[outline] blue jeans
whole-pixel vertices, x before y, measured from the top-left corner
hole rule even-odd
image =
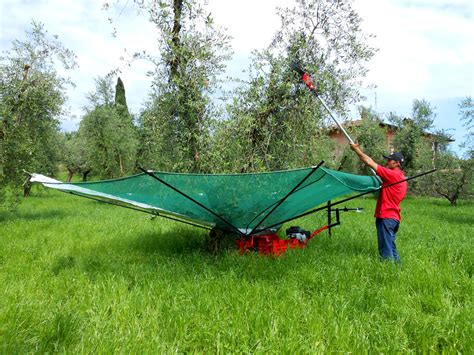
[[[378,240],[378,247],[379,253],[381,260],[387,260],[400,261],[400,258],[396,248],[395,240],[396,238],[396,234],[399,228],[399,221],[394,219],[390,219],[376,218],[376,224]]]

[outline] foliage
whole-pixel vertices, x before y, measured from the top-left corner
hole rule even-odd
[[[433,163],[437,170],[437,172],[418,184],[418,190],[428,193],[446,198],[452,206],[456,206],[459,199],[466,198],[472,198],[474,195],[474,160],[472,142],[473,133],[472,130],[473,127],[472,122],[473,118],[472,99],[467,97],[459,104],[461,120],[466,128],[466,133],[465,140],[460,146],[467,149],[464,159],[458,157],[447,149],[450,135],[443,131],[436,132],[437,143],[438,149],[434,152]]]
[[[115,148],[117,152],[120,171],[120,176],[133,172],[136,168],[137,152],[139,143],[138,140],[138,133],[135,125],[133,116],[129,112],[126,100],[125,88],[123,82],[118,76],[115,88],[115,95],[114,106],[117,116],[116,128],[118,137],[120,144],[116,144]]]
[[[468,95],[459,105],[459,112],[463,125],[466,129],[466,134],[465,138],[466,140],[461,146],[466,149],[466,158],[474,158],[474,106],[472,98]]]
[[[17,195],[26,177],[23,170],[39,172],[51,175],[55,175],[60,149],[58,142],[59,119],[63,111],[63,105],[66,99],[65,94],[65,88],[69,81],[57,73],[55,66],[58,62],[66,69],[74,68],[76,64],[74,54],[60,43],[56,36],[50,37],[47,32],[41,24],[33,22],[31,31],[26,32],[27,37],[25,41],[14,40],[10,51],[4,52],[0,59],[0,205],[5,196],[6,190],[10,196]],[[26,185],[26,195],[30,185]]]
[[[241,157],[241,171],[271,170],[286,168],[292,166],[310,165],[322,159],[330,161],[331,145],[325,131],[326,127],[324,118],[328,116],[323,107],[316,102],[307,89],[301,86],[300,78],[291,70],[291,62],[311,63],[306,69],[316,77],[319,93],[332,109],[339,113],[344,112],[350,102],[357,101],[359,96],[354,87],[366,72],[365,65],[375,51],[364,43],[365,38],[359,26],[361,20],[349,3],[312,0],[313,1],[298,1],[295,8],[278,9],[281,20],[281,27],[274,36],[271,45],[264,50],[254,52],[249,74],[249,80],[238,87],[229,106],[229,118],[236,121],[223,126],[232,126],[238,148],[243,150]],[[231,144],[229,154],[232,156],[234,148]]]
[[[342,224],[333,229],[332,238],[324,232],[311,241],[306,249],[292,251],[277,259],[252,254],[241,256],[234,250],[215,258],[205,251],[206,232],[163,219],[151,220],[141,213],[51,191],[38,193],[23,204],[15,215],[0,214],[0,282],[2,286],[2,300],[0,304],[0,353],[112,353],[118,351],[129,353],[283,353],[291,354],[320,353],[473,353],[474,347],[472,336],[473,313],[472,280],[474,253],[472,246],[472,219],[474,208],[472,203],[462,203],[454,210],[438,199],[409,198],[402,203],[403,219],[397,240],[403,265],[379,263],[372,214],[375,202],[371,199],[359,199],[352,206],[364,207],[366,212],[342,216]],[[319,228],[318,217],[294,222],[307,229]]]
[[[68,132],[62,133],[61,137],[62,155],[61,162],[64,166],[68,172],[67,181],[70,182],[76,173],[81,173],[86,176],[91,170],[90,164],[87,160],[86,145],[83,140],[83,135],[79,132]]]
[[[362,87],[362,79],[367,72],[366,64],[377,51],[366,43],[367,39],[373,36],[364,33],[360,26],[362,20],[353,7],[351,2],[312,0],[298,0],[295,7],[291,8],[279,9],[278,14],[281,19],[281,28],[275,35],[269,49],[276,57],[280,53],[285,53],[288,60],[292,62],[308,63],[308,71],[314,74],[320,93],[331,108],[340,114],[344,114],[349,103],[357,102],[360,97],[357,87]]]
[[[406,161],[405,171],[407,175],[412,175],[418,172],[436,168],[437,172],[410,186],[410,191],[415,194],[444,196],[454,207],[457,203],[458,199],[472,196],[472,159],[462,160],[449,150],[449,145],[452,140],[451,134],[444,130],[437,130],[432,133],[434,120],[436,116],[434,109],[426,100],[414,100],[413,107],[412,119],[403,119],[392,114],[390,119],[398,128],[394,142],[395,148],[404,154]],[[466,98],[464,109],[466,124],[469,125],[469,100]]]
[[[433,142],[428,133],[433,127],[434,120],[436,115],[433,107],[425,99],[419,100],[415,99],[413,102],[412,115],[410,119],[398,117],[392,114],[389,120],[398,127],[394,144],[395,151],[401,151],[405,158],[405,170],[409,173],[419,170],[425,170],[432,167],[433,151]]]
[[[224,61],[229,57],[228,36],[214,24],[212,16],[194,0],[155,1],[134,2],[148,12],[150,20],[156,27],[160,34],[158,41],[161,57],[155,58],[145,55],[138,55],[152,61],[156,66],[154,74],[153,89],[148,103],[140,118],[141,138],[144,146],[140,153],[140,162],[159,169],[179,171],[203,171],[201,156],[206,154],[210,138],[210,124],[214,111],[210,96],[218,86],[218,75],[224,70]]]
[[[298,0],[293,8],[277,9],[282,24],[267,48],[253,53],[248,80],[239,82],[223,112],[215,103],[225,62],[229,57],[229,39],[198,0],[134,0],[135,6],[145,11],[159,32],[158,43],[161,57],[153,57],[143,53],[135,54],[135,58],[144,58],[155,63],[152,91],[135,127],[134,118],[128,111],[124,85],[119,77],[114,91],[111,77],[98,78],[94,92],[88,95],[89,105],[78,132],[58,135],[59,119],[65,99],[64,90],[68,81],[57,74],[53,67],[58,60],[66,69],[75,67],[74,55],[54,38],[49,38],[42,26],[34,23],[26,42],[14,41],[13,49],[1,58],[0,149],[0,199],[15,199],[24,180],[23,169],[54,175],[59,160],[69,170],[69,180],[75,172],[81,172],[85,178],[91,169],[98,178],[112,178],[135,172],[138,165],[165,170],[196,172],[243,172],[284,169],[312,165],[324,159],[327,166],[357,173],[371,174],[348,149],[339,162],[334,153],[334,143],[326,134],[332,127],[327,114],[291,69],[291,62],[310,63],[306,68],[314,77],[320,95],[332,110],[342,117],[350,104],[359,101],[360,80],[366,73],[366,64],[376,51],[366,44],[367,37],[360,28],[361,20],[350,2],[334,2],[318,0]],[[408,175],[437,166],[443,172],[436,175],[439,179],[414,185],[413,193],[444,194],[452,202],[469,194],[470,166],[449,153],[449,133],[441,131],[432,133],[436,110],[425,100],[414,100],[411,120],[391,114],[390,121],[398,127],[395,148],[402,151],[407,161],[406,171]],[[375,160],[387,152],[384,132],[379,128],[380,118],[371,108],[360,107],[361,121],[350,128],[350,133]],[[468,163],[472,157],[472,98],[467,96],[459,105],[461,118],[467,130],[466,142]],[[447,181],[455,182],[448,188],[442,184]]]
[[[231,118],[217,123],[211,150],[212,157],[215,167],[224,171],[236,171],[243,172],[269,170],[275,170],[314,165],[329,155],[332,147],[332,143],[327,136],[324,128],[319,125],[317,119],[307,119],[313,114],[318,114],[311,97],[302,95],[299,101],[287,95],[284,99],[281,95],[286,95],[281,88],[280,83],[276,84],[271,88],[254,86],[243,90],[236,97],[228,112]],[[308,106],[303,110],[301,101],[307,102]],[[292,75],[291,71],[286,73]]]
[[[360,144],[366,154],[371,157],[376,161],[380,163],[384,155],[388,154],[386,134],[385,130],[380,127],[382,121],[376,112],[370,108],[362,106],[359,106],[359,112],[361,119],[353,123],[347,122],[348,130],[351,137]],[[363,164],[353,152],[347,144],[344,150],[339,168],[341,170],[360,174],[369,175],[373,174],[365,164]]]
[[[117,109],[123,117],[124,116],[129,115],[128,106],[127,106],[125,90],[124,84],[120,77],[118,77],[115,89],[115,97],[114,102]]]
[[[474,197],[474,187],[473,183],[474,175],[474,159],[472,158],[464,160],[458,158],[450,152],[445,152],[437,155],[435,161],[435,165],[437,169],[436,173],[429,176],[421,182],[425,190],[435,195],[441,196],[447,199],[452,206],[456,206],[460,198],[470,198]]]
[[[233,170],[245,172],[251,171],[274,170],[313,165],[329,156],[332,144],[326,134],[325,127],[321,124],[322,118],[321,113],[313,98],[303,87],[298,86],[293,73],[289,68],[289,62],[275,60],[268,79],[263,72],[250,79],[249,85],[244,85],[236,89],[233,100],[228,107],[229,120],[221,124],[216,131],[217,144],[214,148],[222,155],[222,164],[233,164]]]
[[[136,158],[138,142],[136,129],[133,124],[133,118],[129,113],[126,104],[122,80],[118,80],[118,94],[114,98],[112,81],[111,77],[96,79],[96,91],[89,95],[90,106],[86,110],[86,114],[81,121],[79,131],[79,137],[85,157],[83,165],[90,167],[94,175],[101,178],[113,178],[132,173],[136,168]]]

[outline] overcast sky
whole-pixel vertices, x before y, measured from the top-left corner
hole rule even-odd
[[[382,114],[392,111],[410,117],[412,100],[424,98],[437,108],[436,128],[456,129],[452,132],[458,143],[464,134],[459,122],[458,104],[467,95],[474,96],[474,43],[473,0],[376,0],[354,0],[354,6],[362,17],[364,31],[377,36],[369,43],[380,50],[367,66],[370,70],[365,83],[377,85],[376,89],[362,91],[367,97],[366,105],[370,105]],[[101,10],[104,0],[0,0],[0,19],[1,27],[0,50],[9,50],[13,39],[24,39],[24,31],[31,28],[31,20],[42,22],[50,34],[58,34],[60,40],[77,54],[79,68],[68,74],[77,86],[69,91],[69,103],[71,115],[62,123],[65,130],[75,129],[86,103],[85,94],[94,90],[94,79],[117,67],[123,67],[120,75],[125,83],[128,103],[132,112],[138,113],[148,93],[150,80],[145,75],[151,64],[136,61],[131,68],[125,67],[119,58],[135,51],[144,49],[150,52],[156,52],[156,33],[152,25],[129,10],[133,0],[122,0],[120,5],[113,12]],[[227,74],[234,76],[244,75],[240,72],[247,67],[251,50],[265,48],[280,23],[274,11],[276,6],[292,6],[293,0],[207,0],[207,4],[217,23],[227,28],[233,39],[234,56],[228,67]],[[111,35],[113,28],[107,19],[112,14],[119,34],[114,39]],[[456,142],[452,148],[458,151]],[[121,11],[127,2],[126,10]]]

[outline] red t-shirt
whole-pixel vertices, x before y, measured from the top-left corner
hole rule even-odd
[[[378,198],[375,213],[375,218],[391,218],[400,221],[400,204],[406,195],[407,187],[407,182],[403,182],[386,188],[381,189]],[[389,169],[379,165],[377,165],[376,173],[382,179],[382,187],[389,185],[402,180],[406,179],[402,170],[398,169]]]

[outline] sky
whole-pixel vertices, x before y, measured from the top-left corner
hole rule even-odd
[[[474,2],[470,0],[354,0],[354,7],[363,20],[362,31],[376,35],[368,43],[379,50],[367,66],[369,71],[364,84],[376,87],[360,90],[368,99],[360,104],[370,106],[383,116],[392,111],[406,117],[410,116],[413,99],[425,99],[434,107],[436,112],[435,129],[448,129],[456,141],[450,147],[461,155],[462,151],[458,146],[465,133],[459,120],[458,105],[465,96],[474,96],[474,29],[473,14]],[[120,76],[125,84],[129,108],[134,113],[138,113],[147,97],[151,80],[145,74],[153,65],[144,61],[135,61],[129,68],[120,57],[128,58],[132,52],[145,50],[150,53],[157,54],[156,43],[157,34],[152,24],[132,10],[133,0],[123,0],[117,5],[115,0],[110,0],[112,11],[103,10],[104,0],[0,0],[0,51],[9,50],[13,39],[25,39],[25,31],[31,29],[31,20],[43,23],[48,33],[58,35],[61,42],[76,53],[79,68],[67,74],[77,86],[68,89],[68,101],[69,113],[62,121],[62,129],[67,130],[76,130],[84,107],[87,103],[86,94],[94,90],[96,77],[103,76],[113,68],[121,68]],[[292,7],[294,0],[204,0],[218,25],[225,27],[232,38],[233,58],[228,64],[226,74],[235,77],[246,78],[242,71],[248,67],[251,51],[265,48],[270,42],[273,34],[279,27],[279,20],[276,14],[276,6]],[[117,36],[112,36],[114,26],[117,30]],[[114,19],[112,24],[107,20],[110,16]],[[353,107],[350,115],[356,115]]]

